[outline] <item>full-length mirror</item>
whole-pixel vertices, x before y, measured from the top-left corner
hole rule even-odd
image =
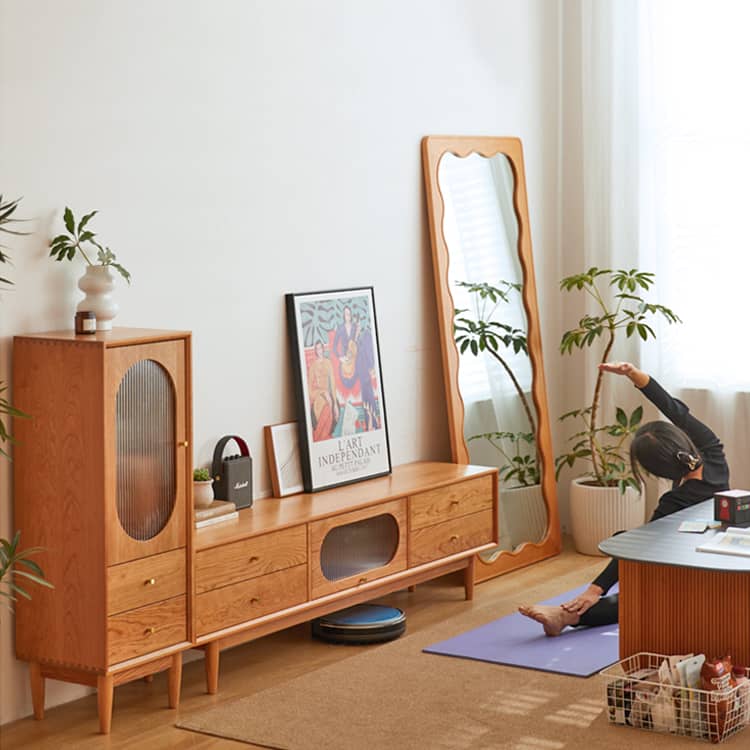
[[[529,226],[522,151],[519,139],[428,136],[423,141],[423,161],[427,191],[452,453],[455,462],[497,466],[499,470],[498,548],[477,558],[476,580],[483,580],[559,553],[560,536]]]

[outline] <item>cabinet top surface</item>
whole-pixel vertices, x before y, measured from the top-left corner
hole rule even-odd
[[[98,331],[93,334],[77,335],[74,330],[65,330],[34,333],[16,336],[16,340],[30,339],[35,340],[70,342],[108,346],[119,346],[128,344],[145,343],[170,339],[176,339],[189,337],[191,332],[185,331],[122,327],[116,327],[109,331]]]
[[[195,537],[196,549],[201,550],[290,526],[316,520],[393,499],[431,490],[464,480],[497,473],[497,469],[487,467],[430,462],[417,462],[394,467],[390,475],[315,493],[306,493],[279,498],[264,498],[256,500],[251,508],[240,511],[238,519],[196,530]]]

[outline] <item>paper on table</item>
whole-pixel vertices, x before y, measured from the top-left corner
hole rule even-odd
[[[696,547],[696,551],[746,556],[750,556],[750,529],[746,528],[730,527],[724,532],[719,532],[709,539]]]

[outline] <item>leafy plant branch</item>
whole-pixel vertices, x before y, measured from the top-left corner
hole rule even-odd
[[[535,438],[533,433],[527,432],[520,432],[496,431],[475,435],[468,438],[469,441],[483,439],[490,443],[503,457],[505,464],[499,468],[499,478],[507,482],[515,478],[521,487],[531,486],[540,483],[540,474],[538,462],[535,455],[521,449],[524,444],[533,450],[535,445]],[[514,447],[512,452],[506,450],[502,441],[507,441]]]
[[[50,241],[50,257],[55,257],[56,261],[73,260],[77,252],[81,255],[89,266],[98,265],[113,267],[130,285],[131,275],[121,264],[116,261],[116,256],[110,248],[102,246],[95,238],[97,234],[87,227],[90,221],[98,212],[96,210],[84,215],[77,224],[72,210],[66,206],[63,218],[67,232],[56,236]],[[86,243],[95,247],[97,251],[96,258],[97,263],[93,263],[83,248]]]
[[[603,269],[592,267],[585,272],[564,278],[559,284],[562,291],[583,291],[595,301],[597,313],[583,315],[576,327],[563,333],[559,350],[564,354],[591,346],[603,337],[605,343],[599,362],[608,362],[619,331],[623,331],[626,339],[637,335],[644,341],[657,336],[649,321],[661,315],[669,324],[681,322],[678,316],[670,309],[662,305],[647,302],[641,295],[642,291],[648,291],[654,283],[655,274],[634,269]],[[585,440],[577,442],[574,450],[558,459],[558,476],[561,466],[572,466],[576,459],[583,458],[590,460],[595,481],[601,486],[636,486],[635,481],[629,474],[624,454],[625,439],[635,430],[640,422],[641,416],[631,425],[633,414],[629,419],[621,409],[617,409],[616,423],[600,429],[597,422],[603,383],[603,373],[598,367],[592,400],[589,408],[564,414],[561,420],[573,416],[583,419],[586,429],[575,437],[585,436]],[[597,440],[601,433],[622,438],[617,445],[606,445]],[[607,301],[600,286],[604,280],[614,292],[611,303]],[[628,434],[620,435],[619,430],[626,430]]]
[[[10,607],[9,602],[17,602],[17,595],[29,599],[31,598],[25,588],[16,581],[20,578],[53,589],[52,584],[45,580],[43,572],[37,563],[28,558],[40,552],[42,548],[34,547],[19,551],[20,531],[17,531],[11,541],[0,537],[0,596],[8,600],[4,603]],[[7,386],[0,380],[0,455],[10,458],[3,445],[14,441],[4,422],[3,417],[28,418],[29,416],[11,404],[4,396]],[[6,202],[0,194],[0,231],[15,236],[27,235],[30,233],[8,228],[10,224],[23,221],[13,216],[21,198]],[[7,249],[6,245],[0,245],[0,263],[5,264],[10,262],[10,256],[2,250]],[[0,282],[9,285],[14,282],[0,277]]]
[[[501,280],[496,287],[487,283],[457,282],[458,286],[465,288],[479,300],[476,309],[476,321],[465,316],[469,309],[455,309],[457,318],[454,324],[455,339],[461,355],[469,349],[476,356],[485,351],[501,365],[509,377],[520,399],[532,433],[536,432],[535,420],[526,395],[510,366],[500,352],[500,344],[517,354],[522,352],[528,355],[527,337],[524,331],[493,319],[499,304],[510,302],[510,291],[520,292],[522,288],[520,284]]]

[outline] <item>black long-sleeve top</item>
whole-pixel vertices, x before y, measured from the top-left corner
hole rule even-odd
[[[688,479],[681,484],[675,480],[672,488],[661,496],[650,520],[654,520],[711,498],[715,493],[729,489],[729,470],[722,443],[710,428],[694,417],[683,402],[673,397],[651,377],[648,383],[640,390],[672,423],[684,431],[692,440],[699,451],[703,460],[703,474],[701,479]],[[609,564],[593,582],[606,592],[618,581],[618,567],[617,560],[611,560]]]

